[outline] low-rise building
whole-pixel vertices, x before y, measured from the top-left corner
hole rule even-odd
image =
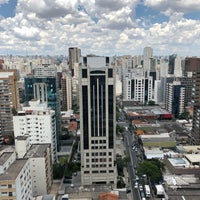
[[[28,159],[19,159],[21,160],[17,160],[11,164],[9,168],[2,174],[0,176],[0,199],[5,200],[9,200],[13,199],[18,200],[32,200],[32,186],[30,168],[30,164]]]

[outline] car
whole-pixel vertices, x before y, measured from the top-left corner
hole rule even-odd
[[[142,192],[140,193],[141,197],[142,200],[146,200],[144,192]]]
[[[72,176],[65,175],[64,179],[72,179]]]
[[[138,188],[138,184],[139,183],[135,182],[134,188]]]
[[[72,183],[71,179],[63,179],[63,183],[70,184]]]
[[[139,190],[142,191],[143,191],[143,186],[141,185],[139,185]]]
[[[139,181],[139,177],[136,175],[135,177],[136,181]]]
[[[77,176],[77,172],[74,172],[73,175],[76,176]]]

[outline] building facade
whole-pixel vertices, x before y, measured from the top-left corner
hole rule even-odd
[[[79,48],[75,47],[70,47],[68,53],[69,67],[70,71],[71,69],[72,75],[73,77],[74,75],[74,65],[75,63],[79,63],[79,58],[81,55],[81,50]]]
[[[25,155],[24,157],[29,159],[30,165],[30,169],[32,180],[32,191],[33,197],[49,194],[52,185],[53,179],[51,156],[51,145],[49,144],[34,144],[36,145],[32,145]]]
[[[123,80],[123,99],[126,100],[131,100],[142,103],[145,103],[153,99],[153,79],[151,76],[147,77],[142,76],[138,76],[133,73],[128,73],[124,75]]]
[[[0,137],[3,136],[13,136],[13,121],[12,119],[14,111],[16,111],[19,107],[19,99],[18,86],[17,82],[18,80],[17,71],[15,70],[0,70]]]
[[[109,184],[116,185],[117,178],[116,171],[115,161],[116,151],[115,137],[116,133],[115,126],[116,128],[116,122],[115,118],[116,116],[115,87],[115,70],[112,64],[112,60],[108,57],[95,57],[87,59],[89,57],[85,57],[81,68],[80,85],[80,119],[81,141],[81,179],[82,185],[103,184]]]
[[[57,75],[57,71],[55,67],[53,66],[48,65],[44,65],[42,66],[38,66],[33,69],[32,75],[25,77],[25,98],[27,103],[32,100],[39,100],[41,104],[42,103],[47,103],[47,106],[50,107],[55,110],[56,124],[57,149],[58,148],[59,150],[59,145],[60,125],[60,99],[58,86]]]
[[[32,195],[32,185],[30,169],[30,164],[28,159],[19,159],[21,160],[17,160],[11,164],[7,170],[2,174],[0,174],[0,199],[5,200],[15,199],[16,200],[32,200],[33,196]]]
[[[72,109],[72,78],[70,73],[68,71],[67,73],[63,73],[62,75],[61,84],[61,91],[62,95],[60,96],[62,96],[61,103],[61,111],[66,111]]]
[[[199,145],[200,143],[200,97],[200,72],[195,72],[193,75],[193,79],[194,81],[192,91],[192,95],[193,113],[193,122],[191,134],[191,142],[194,144]]]
[[[172,83],[167,84],[167,90],[168,92],[166,96],[166,109],[173,114],[174,117],[176,118],[181,114],[184,112],[185,106],[185,88],[181,83],[180,81],[175,81]]]
[[[55,111],[49,108],[48,109],[46,104],[39,104],[39,101],[31,101],[33,102],[29,102],[30,106],[31,107],[22,107],[23,111],[19,111],[17,115],[13,117],[14,129],[14,135],[15,137],[22,136],[29,136],[30,145],[31,144],[43,144],[47,143],[51,144],[51,148],[52,158],[53,163],[57,161],[57,151],[56,130],[56,124]]]

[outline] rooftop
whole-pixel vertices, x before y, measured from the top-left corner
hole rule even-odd
[[[17,160],[9,167],[7,171],[5,171],[5,173],[0,175],[0,180],[16,180],[17,177],[24,166],[28,160],[29,159],[20,159],[18,160]]]
[[[46,149],[50,147],[50,144],[33,144],[25,155],[25,158],[35,158],[44,157],[46,152]]]
[[[10,157],[13,153],[14,152],[2,152],[4,153],[0,154],[0,165],[3,165]]]
[[[2,72],[1,70],[0,74],[0,78],[10,78],[8,77],[14,75],[14,72]]]
[[[200,154],[185,154],[185,156],[187,159],[188,160],[190,161],[188,162],[194,163],[198,163],[199,165],[200,161]]]

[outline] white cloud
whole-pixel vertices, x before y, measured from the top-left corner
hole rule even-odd
[[[67,49],[71,46],[76,46],[80,47],[83,53],[87,54],[91,53],[103,55],[126,54],[142,54],[142,49],[148,45],[152,46],[154,50],[160,54],[169,54],[170,51],[174,53],[177,49],[183,53],[187,53],[196,55],[200,53],[197,49],[200,47],[200,20],[185,19],[183,14],[187,11],[191,10],[194,3],[186,0],[184,6],[179,3],[184,1],[169,0],[167,5],[165,0],[145,0],[145,5],[156,9],[170,17],[169,21],[153,24],[149,22],[147,26],[139,26],[142,22],[141,18],[134,19],[135,13],[135,9],[139,0],[76,0],[41,0],[39,4],[36,0],[18,0],[18,3],[15,16],[8,18],[2,18],[0,25],[0,44],[1,42],[0,53],[4,52],[4,49],[17,52],[25,52],[26,47],[30,54],[67,54]]]
[[[194,11],[199,11],[200,9],[200,0],[190,1],[192,0],[144,0],[144,4],[147,6],[151,7],[163,12],[168,12],[166,11],[170,10],[174,12],[181,13],[188,13]],[[171,15],[171,12],[170,13]]]
[[[9,2],[9,0],[0,0],[0,5],[3,4],[5,4]]]

